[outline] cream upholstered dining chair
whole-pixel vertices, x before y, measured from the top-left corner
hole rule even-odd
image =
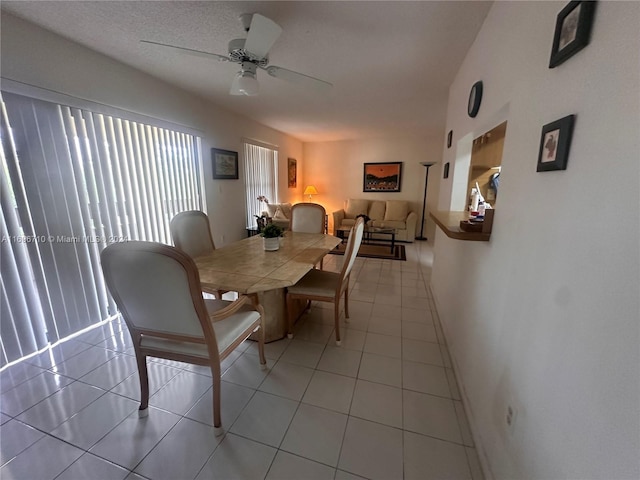
[[[170,233],[175,246],[193,258],[207,255],[215,250],[215,245],[211,234],[210,225],[208,217],[204,212],[196,210],[180,212],[172,218],[170,222]],[[223,294],[228,290],[217,290],[216,293],[217,298],[221,299]]]
[[[291,231],[307,233],[325,233],[325,225],[326,211],[323,206],[315,203],[299,203],[292,206],[290,227]]]
[[[350,232],[344,255],[342,268],[339,273],[314,269],[310,271],[294,285],[287,288],[288,326],[288,335],[291,339],[293,335],[293,300],[302,299],[334,303],[334,316],[336,340],[337,345],[341,344],[339,325],[340,299],[344,292],[345,317],[349,319],[348,302],[348,295],[350,275],[363,237],[364,223],[363,218],[358,218]]]
[[[137,361],[141,392],[139,416],[148,416],[149,387],[146,358],[150,356],[207,366],[211,369],[213,384],[213,412],[215,435],[222,434],[220,405],[221,391],[221,361],[254,332],[259,330],[259,360],[262,368],[267,368],[264,353],[264,312],[256,297],[241,296],[233,302],[216,299],[208,300],[203,299],[198,271],[192,258],[183,252],[171,246],[150,242],[134,241],[110,244],[101,253],[102,267],[106,283],[131,334]]]
[[[215,250],[215,246],[211,234],[208,216],[204,212],[196,210],[180,212],[172,218],[170,222],[170,232],[175,246],[193,258],[210,254]]]
[[[325,233],[325,227],[326,211],[323,206],[315,203],[299,203],[292,206],[291,211],[290,229],[292,232],[313,233]],[[321,259],[320,264],[320,268],[323,269],[323,262]]]

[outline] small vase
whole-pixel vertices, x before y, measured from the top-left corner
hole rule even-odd
[[[263,240],[264,250],[267,251],[275,251],[279,249],[279,237],[274,237],[270,238],[264,237]]]

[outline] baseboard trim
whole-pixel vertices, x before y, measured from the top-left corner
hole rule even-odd
[[[485,480],[494,480],[495,478],[490,467],[489,459],[483,445],[482,439],[475,426],[475,418],[470,406],[470,401],[466,391],[454,353],[449,346],[448,338],[450,338],[446,329],[446,325],[441,320],[438,312],[441,311],[438,301],[429,282],[428,287],[435,305],[436,313],[444,337],[459,391],[460,391],[461,401],[466,414],[471,434]]]

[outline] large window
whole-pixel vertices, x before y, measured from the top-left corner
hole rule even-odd
[[[130,240],[145,240],[170,243],[169,221],[178,212],[203,207],[199,163],[200,139],[192,135],[135,121],[3,92],[1,128],[1,178],[2,236],[0,245],[2,277],[1,292],[1,365],[25,356],[116,313],[116,307],[104,285],[99,258],[100,251],[109,243]]]
[[[260,215],[265,207],[257,197],[265,196],[271,203],[278,203],[277,188],[277,178],[278,152],[275,148],[257,144],[249,141],[245,141],[244,148],[244,174],[246,197],[246,222],[247,228],[256,227],[256,221],[255,217]]]

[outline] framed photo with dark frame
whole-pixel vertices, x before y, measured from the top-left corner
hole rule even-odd
[[[212,148],[212,154],[213,176],[214,179],[239,179],[238,170],[238,152]]]
[[[543,126],[541,136],[539,153],[537,167],[537,172],[558,170],[565,170],[567,165],[568,155],[572,137],[575,115],[570,115]]]
[[[570,1],[559,13],[556,20],[555,32],[549,65],[549,68],[553,68],[561,64],[589,44],[594,14],[596,5],[596,1]]]
[[[363,177],[363,192],[401,192],[401,184],[402,162],[390,162],[388,163],[365,163]]]

